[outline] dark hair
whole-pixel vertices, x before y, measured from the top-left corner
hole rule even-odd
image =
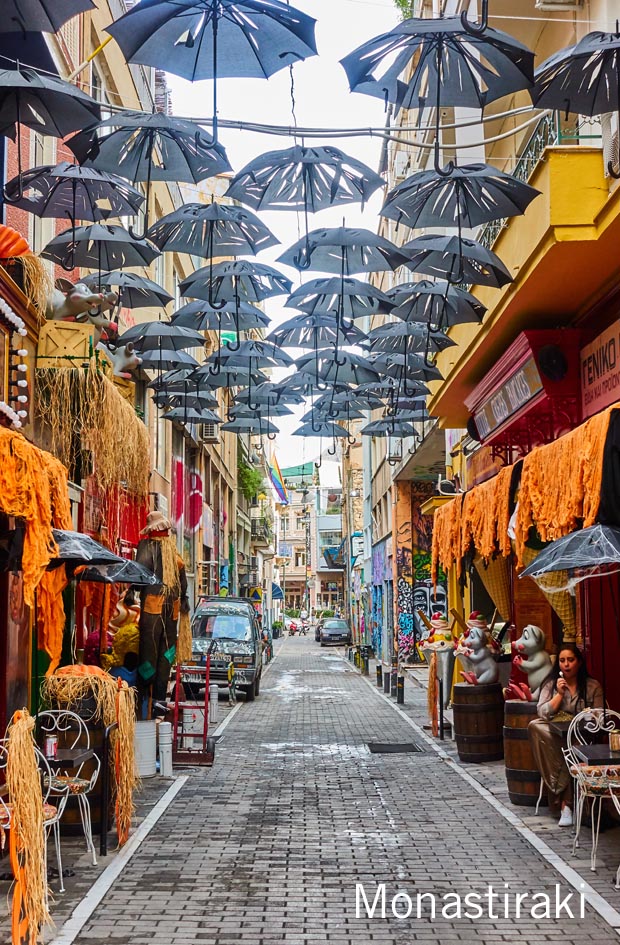
[[[579,702],[586,708],[587,682],[589,675],[584,654],[573,642],[561,644],[558,650],[558,654],[547,679],[553,680],[554,688],[554,692],[557,688],[557,682],[560,672],[560,656],[562,652],[567,651],[571,652],[576,658],[578,662],[577,681],[577,687],[579,698]]]

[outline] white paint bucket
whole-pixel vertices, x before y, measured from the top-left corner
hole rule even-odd
[[[157,723],[153,720],[149,721],[137,721],[135,727],[135,735],[134,744],[136,773],[142,778],[151,777],[156,775],[156,757]]]

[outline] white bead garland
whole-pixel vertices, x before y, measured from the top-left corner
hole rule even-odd
[[[20,338],[27,336],[27,329],[24,320],[17,315],[5,299],[0,298],[0,316],[9,323]],[[22,408],[16,411],[7,403],[0,401],[0,413],[4,414],[10,421],[13,428],[18,429],[22,427],[22,419],[28,416],[27,410]],[[27,373],[28,367],[23,361],[15,366],[18,373],[17,388],[28,388],[28,379],[18,376]],[[12,352],[21,359],[27,358],[28,350],[20,346]],[[21,405],[28,404],[28,396],[23,392],[14,399]]]

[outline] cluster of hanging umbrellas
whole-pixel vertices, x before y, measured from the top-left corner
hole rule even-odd
[[[527,90],[536,106],[593,115],[620,108],[620,33],[593,33],[534,70],[534,54],[509,35],[488,26],[488,0],[483,0],[480,23],[471,23],[465,15],[405,20],[392,30],[370,40],[341,60],[352,91],[379,97],[397,108],[434,109],[434,158],[431,168],[413,174],[386,195],[381,216],[409,229],[441,228],[442,232],[417,236],[400,246],[368,230],[345,226],[310,229],[309,216],[327,207],[365,203],[385,182],[369,167],[335,147],[298,145],[260,155],[232,177],[226,196],[237,203],[187,203],[161,219],[148,221],[149,190],[153,181],[197,183],[231,169],[218,133],[217,88],[222,77],[263,78],[317,53],[313,19],[279,0],[143,0],[107,28],[129,62],[159,67],[190,80],[213,80],[212,133],[187,118],[127,111],[102,119],[99,103],[70,83],[22,65],[0,71],[0,134],[17,139],[18,175],[5,186],[5,200],[36,214],[66,220],[69,227],[50,242],[41,255],[70,270],[78,266],[96,271],[85,279],[94,287],[117,289],[123,307],[166,307],[173,299],[159,284],[126,269],[147,266],[162,252],[187,253],[205,262],[179,285],[184,304],[168,320],[140,323],[118,338],[117,344],[133,343],[146,368],[158,375],[151,385],[166,417],[184,423],[220,423],[223,430],[276,435],[275,420],[309,398],[309,407],[296,434],[331,437],[351,439],[350,424],[381,408],[384,416],[361,428],[364,435],[410,436],[428,416],[424,406],[429,381],[442,379],[433,357],[452,343],[447,333],[454,324],[481,322],[486,310],[464,285],[506,286],[513,278],[499,257],[463,231],[523,213],[538,191],[488,164],[442,164],[441,110],[457,106],[481,109],[504,96]],[[3,30],[57,30],[68,18],[93,7],[92,0],[9,0]],[[256,214],[268,209],[303,213],[304,233],[277,261],[313,276],[297,289],[279,270],[250,258],[279,242]],[[77,162],[22,169],[21,125],[67,140]],[[243,333],[262,334],[269,321],[257,305],[278,295],[294,313],[262,340],[242,339]],[[366,281],[369,274],[407,269],[415,276],[384,293]],[[204,331],[218,332],[218,347],[201,363],[188,351],[205,346]],[[390,319],[365,334],[355,322],[379,313]],[[109,222],[113,218],[139,215],[145,210],[140,230]],[[225,419],[216,413],[221,388],[233,391]],[[292,369],[277,384],[267,376],[275,367]],[[303,352],[295,361],[287,349]]]

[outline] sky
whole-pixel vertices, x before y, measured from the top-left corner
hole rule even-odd
[[[294,6],[317,20],[316,37],[319,55],[294,66],[294,78],[297,125],[324,128],[383,127],[385,120],[383,102],[368,96],[350,93],[346,76],[339,60],[367,40],[392,28],[400,18],[394,0],[295,0]],[[223,79],[218,81],[218,113],[220,119],[242,120],[288,126],[292,124],[290,75],[288,67],[267,80]],[[256,261],[280,268],[293,282],[293,288],[321,273],[301,274],[276,262],[277,257],[303,234],[303,221],[296,213],[260,211],[260,217],[282,244],[260,253]],[[262,152],[291,147],[295,141],[291,138],[221,128],[219,136],[235,173]],[[319,440],[290,436],[300,422],[298,410],[294,417],[277,418],[276,425],[282,430],[274,444],[281,467],[316,459],[321,445]],[[193,84],[169,75],[175,114],[197,118],[211,116],[212,82],[200,82]],[[360,205],[328,209],[310,218],[310,228],[342,225],[344,215],[346,225],[376,231],[382,196],[380,191],[369,202],[362,213]],[[332,144],[377,170],[381,151],[381,139],[366,136],[346,139],[308,139],[307,144]],[[266,312],[275,324],[296,314],[295,310],[283,308],[284,296],[265,302]],[[322,440],[323,449],[331,442]]]

